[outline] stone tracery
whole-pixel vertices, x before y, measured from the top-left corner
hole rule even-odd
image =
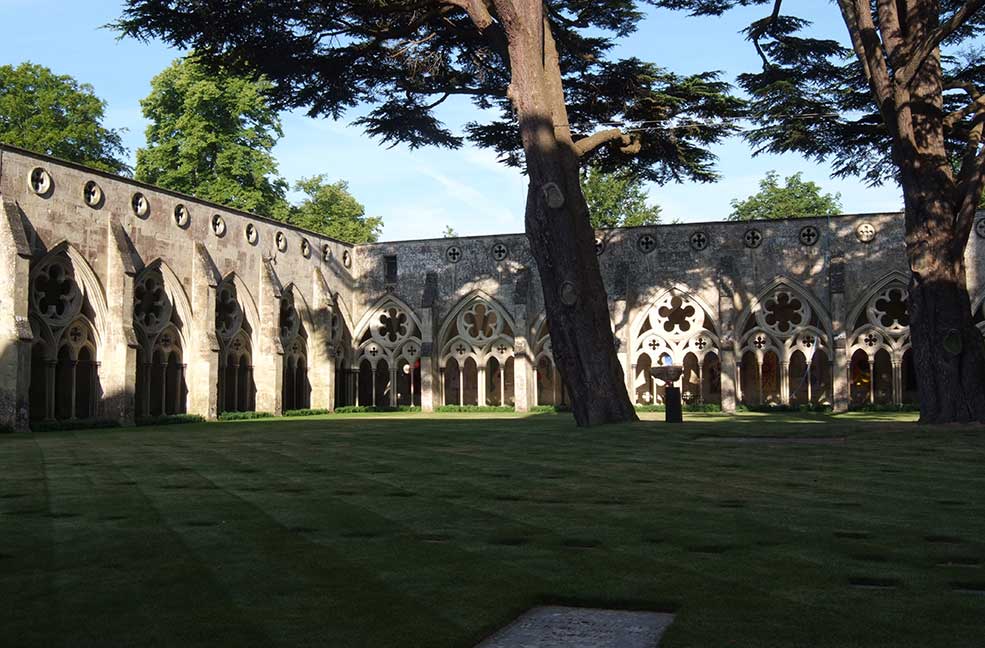
[[[391,297],[385,299],[371,314],[358,337],[355,361],[358,371],[357,404],[371,406],[420,405],[420,354],[422,343],[420,324],[408,307]]]
[[[512,319],[504,308],[486,295],[476,294],[467,298],[452,311],[443,329],[440,346],[439,366],[444,404],[452,405],[512,405],[514,401],[514,332]]]

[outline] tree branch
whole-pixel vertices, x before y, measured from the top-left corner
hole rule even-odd
[[[872,19],[868,0],[837,0],[852,41],[853,47],[860,62],[884,121],[891,133],[898,134],[895,106],[893,103],[894,95],[886,62],[882,54],[882,46]]]
[[[896,82],[905,86],[910,84],[927,57],[951,34],[962,26],[973,15],[983,7],[985,7],[985,0],[968,0],[965,4],[960,8],[946,21],[930,32],[922,42],[918,44],[908,57],[907,64],[896,74]]]
[[[752,40],[755,50],[762,60],[764,69],[769,68],[771,64],[760,44],[760,39],[778,18],[783,0],[774,0],[773,8],[770,16],[755,22],[750,26],[749,37]]]
[[[604,144],[618,140],[620,141],[620,151],[627,154],[635,154],[639,152],[641,145],[638,139],[630,135],[623,133],[618,127],[597,132],[574,143],[575,150],[579,157],[583,157]]]

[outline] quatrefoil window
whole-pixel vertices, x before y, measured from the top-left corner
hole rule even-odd
[[[905,289],[901,287],[892,287],[882,293],[871,303],[869,317],[871,323],[895,331],[899,331],[909,326],[909,318],[907,306],[907,294]]]
[[[763,238],[762,233],[757,229],[753,228],[746,231],[743,238],[744,245],[748,248],[757,248],[761,245]]]
[[[221,215],[216,214],[212,216],[212,221],[211,223],[214,234],[218,237],[222,237],[226,232],[226,225]]]
[[[187,208],[183,205],[179,203],[174,209],[173,213],[175,222],[178,227],[185,228],[190,224],[190,214]]]
[[[707,234],[702,231],[696,231],[691,234],[689,238],[690,247],[697,251],[701,251],[707,248],[709,242]]]
[[[279,321],[281,338],[285,340],[291,339],[298,334],[300,326],[300,320],[298,312],[295,306],[293,297],[290,293],[286,293],[282,298],[280,304],[280,317]]]
[[[148,271],[140,279],[134,289],[134,319],[147,333],[153,333],[161,330],[171,320],[172,306],[164,286],[163,277],[160,272]]]
[[[656,239],[650,234],[644,234],[639,237],[637,243],[638,249],[645,254],[652,252],[656,247]]]
[[[251,223],[246,225],[245,232],[245,236],[248,243],[255,246],[258,241],[258,232],[255,226]]]
[[[147,198],[141,193],[138,192],[133,194],[131,201],[131,207],[134,214],[135,215],[140,218],[145,218],[149,215],[150,209],[150,204]]]
[[[463,255],[461,249],[457,246],[449,246],[446,250],[446,258],[449,262],[453,263],[458,263],[461,259]]]
[[[237,333],[242,325],[243,313],[238,301],[235,285],[231,282],[225,282],[218,289],[216,309],[216,331],[222,337],[228,339]]]
[[[302,239],[300,247],[302,256],[305,258],[309,258],[311,253],[311,248],[310,244],[307,239]]]
[[[819,233],[818,228],[812,225],[801,227],[799,234],[800,243],[805,246],[813,246],[819,239]]]
[[[485,303],[478,302],[463,311],[459,320],[462,334],[472,342],[482,343],[492,338],[502,330],[502,321],[498,314]]]
[[[282,232],[277,232],[275,239],[275,242],[278,250],[282,252],[286,251],[287,247],[287,240],[286,235]]]
[[[51,325],[60,325],[77,315],[81,308],[83,295],[75,278],[73,269],[67,258],[56,257],[38,270],[32,283],[32,299],[36,312]]]
[[[494,260],[498,261],[502,261],[506,259],[509,253],[507,246],[501,243],[498,243],[493,246],[491,251],[493,256]]]
[[[859,241],[863,243],[869,243],[873,241],[876,235],[876,229],[870,222],[863,222],[854,230]]]

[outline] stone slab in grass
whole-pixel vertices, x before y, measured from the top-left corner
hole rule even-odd
[[[476,648],[656,648],[663,634],[674,618],[673,614],[664,613],[553,606],[542,606],[533,608],[519,617],[514,622],[479,644]]]

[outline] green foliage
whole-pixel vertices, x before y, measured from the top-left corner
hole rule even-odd
[[[139,180],[229,206],[283,220],[287,217],[286,182],[277,176],[277,165],[270,151],[282,135],[279,118],[263,96],[271,85],[263,80],[254,81],[222,69],[208,70],[192,57],[177,60],[153,79],[151,92],[141,103],[144,116],[151,122],[146,131],[147,147],[137,151],[136,176]]]
[[[70,76],[54,74],[51,70],[43,66],[25,62],[16,67],[9,65],[0,65],[0,142],[64,159],[113,173],[128,174],[130,169],[120,158],[126,155],[119,132],[102,126],[106,104],[94,94],[92,86],[79,83]]]
[[[227,9],[210,2],[185,3],[172,0],[126,0],[121,18],[114,26],[126,35],[194,49],[216,67],[231,66],[271,80],[270,97],[277,108],[306,108],[309,115],[340,119],[353,107],[368,108],[355,123],[385,143],[461,147],[465,138],[449,130],[433,112],[448,96],[468,97],[483,116],[496,108],[499,118],[467,125],[464,136],[479,146],[493,148],[508,164],[519,165],[522,160],[518,124],[506,91],[512,81],[506,32],[511,17],[500,15],[496,3],[482,3],[491,20],[480,29],[460,3],[423,3],[416,1],[299,3],[291,0],[239,3]],[[553,0],[546,4],[548,24],[556,46],[571,128],[576,141],[616,123],[626,124],[633,133],[629,147],[617,141],[594,152],[593,161],[608,170],[629,166],[637,177],[657,182],[685,178],[713,180],[715,158],[708,147],[731,133],[742,106],[715,72],[681,76],[635,58],[613,59],[618,42],[633,32],[643,17],[644,0]]]
[[[348,184],[341,180],[334,183],[327,183],[323,174],[308,178],[303,178],[295,184],[295,190],[305,193],[306,197],[299,205],[290,208],[288,221],[294,225],[314,231],[339,240],[357,244],[374,242],[378,240],[382,227],[382,218],[366,216],[364,207],[348,191]]]
[[[824,413],[832,411],[832,407],[827,404],[794,404],[790,405],[774,404],[767,404],[753,405],[740,403],[736,407],[736,411],[741,412],[780,413],[787,412],[811,412]]]
[[[420,406],[399,406],[395,407],[385,406],[344,406],[336,408],[335,413],[340,414],[380,413],[393,412],[421,412]]]
[[[41,422],[35,422],[31,424],[31,429],[36,432],[61,431],[108,428],[120,427],[119,421],[113,419],[97,418],[92,418],[88,419],[81,419],[61,420]]]
[[[203,416],[191,414],[182,414],[178,415],[169,415],[154,417],[141,418],[136,420],[135,424],[138,426],[152,426],[175,425],[196,423],[200,423],[205,421]]]
[[[906,403],[898,405],[890,404],[871,404],[855,405],[850,407],[851,411],[870,412],[919,412],[919,405],[915,403]]]
[[[327,409],[297,409],[293,410],[288,410],[283,412],[283,417],[302,417],[326,415],[332,413]]]
[[[489,406],[467,405],[446,405],[435,408],[435,411],[441,413],[504,413],[508,412],[511,413],[515,411],[514,406]]]
[[[570,407],[566,405],[540,405],[531,407],[529,411],[532,413],[570,413]]]
[[[582,190],[588,205],[592,226],[597,229],[659,224],[661,210],[660,206],[647,204],[648,195],[643,182],[627,170],[607,172],[587,164],[582,170],[581,177]]]
[[[689,412],[703,412],[710,413],[721,412],[721,405],[713,403],[686,403],[682,405],[682,411]],[[662,412],[666,411],[665,405],[660,404],[654,405],[635,405],[636,412]]]
[[[451,225],[446,225],[444,230],[442,234],[443,238],[455,238],[459,236],[456,231]]]
[[[227,411],[220,413],[217,417],[219,421],[229,421],[248,420],[270,418],[274,415],[269,412],[241,411]]]
[[[779,175],[771,170],[759,184],[760,191],[743,200],[733,199],[731,203],[732,211],[728,219],[732,221],[743,221],[765,219],[777,219],[834,215],[841,212],[840,194],[822,194],[820,186],[811,181],[804,181],[800,172],[786,178],[784,186],[780,186]]]

